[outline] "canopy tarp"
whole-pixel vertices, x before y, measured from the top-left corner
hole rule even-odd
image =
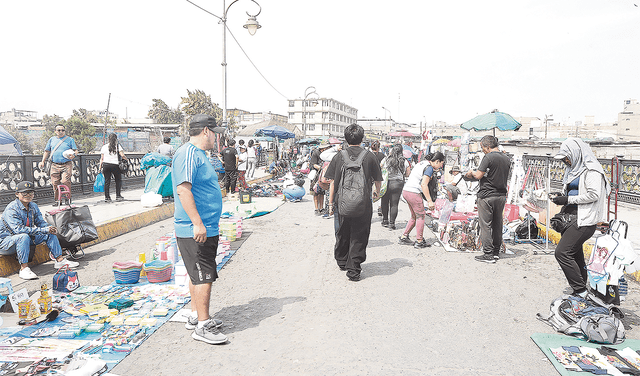
[[[0,125],[0,155],[23,155],[20,145],[17,140],[2,127]]]
[[[468,130],[482,131],[495,130],[495,128],[503,131],[518,130],[522,125],[507,113],[503,113],[495,110],[492,112],[478,116],[462,124],[461,128]]]

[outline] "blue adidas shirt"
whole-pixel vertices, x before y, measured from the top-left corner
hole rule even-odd
[[[207,231],[207,237],[219,236],[219,223],[222,207],[222,197],[216,172],[204,151],[189,143],[185,143],[175,152],[172,164],[172,187],[173,185],[175,211],[174,216],[174,226],[177,237],[189,238],[193,236],[193,224],[184,209],[177,193],[177,186],[185,182],[190,183],[197,210]]]

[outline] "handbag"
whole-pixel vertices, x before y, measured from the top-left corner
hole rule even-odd
[[[117,151],[118,155],[118,163],[121,173],[126,173],[128,169],[129,164],[127,159],[122,158],[121,154],[120,154],[119,150]],[[118,144],[119,148],[122,148],[119,146]]]
[[[53,289],[57,291],[64,292],[70,292],[76,290],[80,286],[78,276],[76,272],[69,270],[68,265],[64,265],[54,274],[53,279]]]
[[[565,213],[561,211],[554,216],[550,220],[550,225],[552,229],[562,234],[570,227],[577,222],[577,215],[573,214]]]
[[[84,205],[79,207],[70,207],[63,210],[57,211],[51,213],[45,212],[45,219],[48,223],[57,228],[57,236],[63,249],[76,246],[98,239],[97,229],[94,223],[88,206]]]

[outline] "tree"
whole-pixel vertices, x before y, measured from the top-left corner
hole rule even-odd
[[[183,122],[184,116],[179,109],[171,109],[163,100],[159,99],[153,99],[153,104],[151,108],[148,113],[149,118],[153,119],[156,123],[163,124],[178,124]]]
[[[23,153],[26,154],[31,154],[33,151],[33,147],[30,141],[28,136],[22,131],[12,126],[5,126],[5,130],[17,140]]]
[[[74,139],[78,148],[79,152],[89,153],[92,152],[96,145],[96,141],[94,137],[96,132],[95,127],[90,124],[87,120],[76,116],[72,116],[65,122],[66,134]]]
[[[39,140],[34,141],[34,149],[43,152],[49,139],[54,135],[55,126],[58,124],[65,124],[65,119],[58,115],[54,114],[50,116],[45,114],[42,120],[42,124],[44,125],[45,129]]]
[[[184,140],[188,134],[188,123],[192,116],[199,114],[204,114],[213,116],[216,120],[216,126],[220,126],[222,117],[222,110],[218,105],[211,102],[211,97],[201,90],[197,89],[193,92],[187,89],[188,97],[181,97],[180,107],[186,116],[184,120],[182,136]]]

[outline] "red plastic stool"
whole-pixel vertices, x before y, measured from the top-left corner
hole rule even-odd
[[[61,203],[63,198],[66,198],[68,202],[68,205],[71,205],[71,193],[68,186],[62,184],[57,186],[58,192],[58,202]]]

